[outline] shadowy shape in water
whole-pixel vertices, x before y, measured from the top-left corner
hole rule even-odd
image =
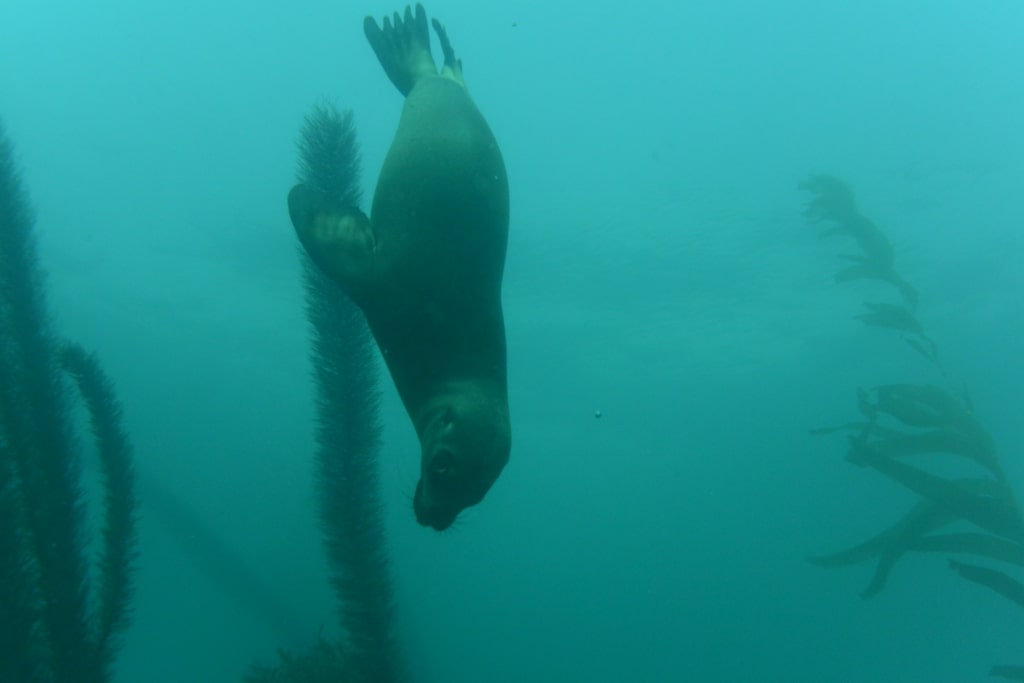
[[[980,495],[957,483],[929,473],[922,469],[911,466],[877,452],[870,446],[864,444],[851,437],[847,459],[855,464],[869,466],[925,498],[934,501],[963,518],[990,532],[1015,540],[1024,538],[1024,528],[1012,503],[1012,498],[1004,484],[993,481],[993,495]]]
[[[909,309],[903,306],[881,303],[864,302],[869,311],[853,317],[871,326],[887,328],[923,336],[923,330],[920,323]]]
[[[811,176],[800,184],[800,188],[810,192],[812,196],[802,214],[812,223],[829,223],[830,227],[821,233],[821,237],[836,236],[846,236],[852,238],[860,249],[860,254],[844,255],[844,259],[854,261],[853,265],[834,275],[837,282],[845,282],[860,279],[877,279],[896,287],[912,309],[917,307],[918,299],[916,290],[894,270],[894,254],[890,241],[874,223],[859,212],[852,192],[842,180],[830,175],[820,174]]]
[[[846,566],[876,559],[878,560],[873,578],[861,595],[865,599],[873,597],[883,588],[892,569],[901,557],[923,536],[929,532],[955,521],[957,516],[934,502],[922,501],[898,523],[865,542],[843,551],[827,555],[811,556],[806,559],[811,563],[823,567],[835,567]]]
[[[992,666],[989,676],[1019,681],[1024,681],[1024,666],[1002,665]]]
[[[985,586],[1022,607],[1024,607],[1024,584],[1000,571],[976,565],[959,562],[951,559],[948,565],[962,577],[970,581]]]

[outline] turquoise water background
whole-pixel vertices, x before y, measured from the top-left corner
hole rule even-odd
[[[410,506],[419,464],[416,438],[387,377],[382,375],[384,436],[381,466],[403,641],[417,682],[618,681],[981,681],[992,663],[1024,663],[1024,614],[1003,599],[955,577],[942,556],[911,556],[898,565],[882,595],[862,601],[871,565],[825,572],[803,557],[846,548],[893,523],[915,500],[895,483],[845,462],[842,438],[811,438],[808,429],[856,419],[856,388],[896,382],[941,382],[934,369],[892,334],[857,322],[862,302],[890,295],[878,283],[833,284],[845,243],[823,239],[803,220],[800,180],[817,171],[840,175],[894,245],[897,268],[922,294],[918,312],[957,387],[965,383],[1018,491],[1024,491],[1024,116],[1024,6],[1016,2],[638,2],[622,4],[445,1],[426,5],[447,26],[471,91],[502,146],[511,183],[512,219],[504,291],[514,432],[511,464],[483,503],[443,536],[416,526]],[[366,206],[402,105],[361,34],[362,16],[398,9],[383,2],[5,1],[0,7],[0,112],[31,191],[52,310],[61,330],[97,352],[119,390],[142,478],[172,492],[196,518],[170,522],[143,505],[136,614],[120,655],[120,682],[236,681],[250,662],[334,632],[335,615],[312,504],[313,398],[297,248],[285,207],[303,117],[322,97],[354,111],[362,145]],[[198,528],[229,545],[208,548]],[[237,559],[220,573],[211,554]]]

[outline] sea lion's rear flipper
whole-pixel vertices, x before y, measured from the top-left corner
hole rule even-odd
[[[436,18],[431,21],[438,38],[443,52],[444,62],[441,73],[444,76],[449,77],[463,84],[462,67],[461,59],[457,58],[452,47],[445,27]]]
[[[333,280],[350,296],[358,301],[372,283],[375,241],[369,220],[365,214],[357,208],[341,206],[327,195],[299,184],[292,189],[288,197],[289,213],[298,238],[311,258],[324,273]]]
[[[385,17],[380,28],[373,17],[366,17],[364,21],[364,33],[389,78],[404,96],[408,95],[417,81],[422,78],[436,76],[437,72],[430,50],[429,28],[425,11],[421,4],[416,4],[415,15],[407,5],[403,18],[395,11],[392,21]]]

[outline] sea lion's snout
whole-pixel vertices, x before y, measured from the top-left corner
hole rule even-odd
[[[497,479],[509,458],[509,442],[504,429],[485,428],[473,420],[461,421],[455,420],[446,412],[436,440],[427,440],[421,462],[421,475],[414,497],[414,510],[419,523],[439,531],[449,528],[462,510],[480,503]],[[487,445],[483,447],[479,438],[482,433],[488,434]],[[467,431],[474,433],[471,438]]]
[[[441,530],[449,528],[462,510],[481,502],[501,473],[509,458],[511,444],[507,404],[503,390],[495,390],[485,383],[464,382],[450,385],[429,405],[420,424],[421,472],[414,499],[414,510],[419,524]]]
[[[423,483],[422,478],[417,485],[414,500],[414,511],[418,523],[423,526],[432,528],[437,531],[443,531],[449,528],[454,522],[460,510],[454,510],[429,506],[424,502],[423,489]]]
[[[442,447],[425,457],[420,479],[414,497],[414,511],[420,524],[441,531],[451,526],[462,510],[480,502],[493,481],[482,482],[475,461],[458,455],[448,448]]]

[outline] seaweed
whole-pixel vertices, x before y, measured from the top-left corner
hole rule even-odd
[[[338,646],[330,643],[321,637],[307,652],[297,654],[285,649],[281,649],[277,651],[278,663],[272,666],[256,664],[243,676],[243,683],[345,683],[358,680],[351,675],[351,671],[346,665],[345,656]]]
[[[278,652],[279,663],[272,667],[255,665],[244,678],[248,682],[277,681],[304,682],[353,680],[386,683],[406,680],[407,672],[395,630],[393,589],[377,467],[380,438],[378,370],[373,339],[360,309],[299,250],[305,296],[306,313],[311,329],[311,358],[316,388],[316,481],[320,523],[342,635],[341,642],[333,644],[321,639],[307,652],[299,655],[283,650]],[[359,205],[359,156],[352,114],[322,102],[306,117],[299,140],[299,181],[345,206]]]
[[[877,561],[874,578],[862,594],[866,599],[880,592],[897,561],[909,552],[959,554],[1008,565],[1007,571],[949,558],[949,566],[959,577],[991,590],[1024,608],[1024,583],[1007,572],[1024,567],[1024,514],[1000,462],[993,439],[977,417],[966,390],[903,383],[858,390],[858,410],[865,419],[810,431],[816,437],[847,431],[847,461],[874,470],[905,487],[918,498],[914,508],[898,523],[864,542],[837,553],[808,557],[808,561],[821,567],[838,567],[873,560]],[[918,291],[893,269],[894,259],[888,241],[878,228],[858,211],[852,190],[842,181],[830,175],[814,175],[800,185],[812,195],[803,214],[812,222],[832,225],[825,233],[853,237],[863,253],[847,258],[855,263],[836,275],[836,282],[873,278],[893,285],[902,298],[902,303],[866,302],[867,312],[854,316],[868,325],[901,333],[905,342],[932,365],[947,385],[949,376],[939,360],[938,346],[927,334],[916,312]],[[951,455],[980,470],[978,477],[954,479],[937,474],[929,464],[939,455]],[[1024,681],[1024,667],[995,666],[990,675]],[[954,524],[968,525],[969,530],[933,533]]]
[[[378,413],[377,367],[374,341],[360,309],[301,252],[307,316],[312,328],[312,357],[317,390],[317,465],[321,524],[345,642],[345,661],[359,680],[398,681],[406,677],[394,627],[394,602],[377,470],[380,427]],[[355,206],[359,201],[358,151],[352,114],[321,103],[307,116],[301,135],[299,181],[326,194],[339,203]]]
[[[121,424],[121,412],[111,386],[95,358],[74,344],[60,342],[48,317],[43,276],[36,254],[34,217],[14,162],[12,146],[0,126],[0,681],[102,682],[110,679],[120,634],[127,624],[136,556],[134,481],[130,446]],[[86,503],[82,491],[80,456],[72,417],[73,399],[65,374],[71,377],[85,403],[100,460],[104,491],[104,523],[93,573],[85,521]]]

